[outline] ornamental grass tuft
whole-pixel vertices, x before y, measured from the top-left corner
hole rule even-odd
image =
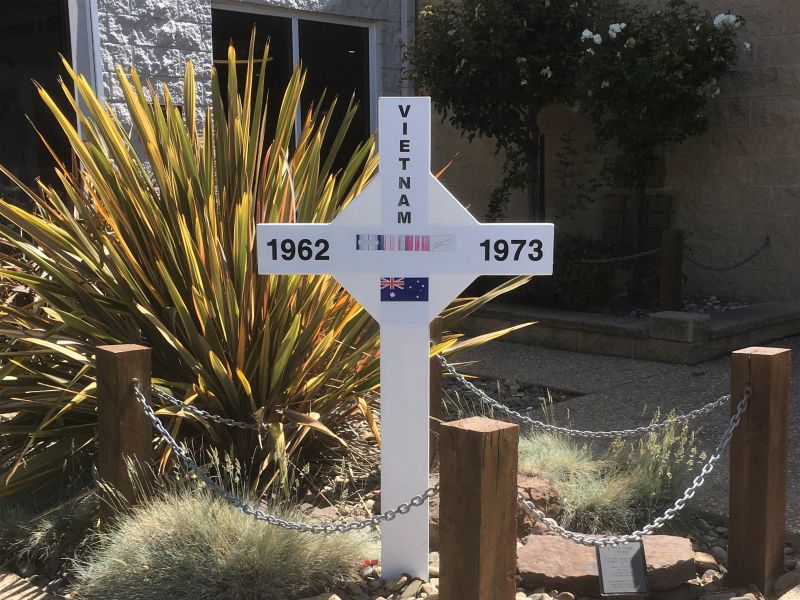
[[[540,476],[551,482],[559,492],[563,511],[558,520],[565,527],[588,533],[627,533],[646,524],[672,504],[677,497],[688,472],[697,462],[706,458],[695,448],[695,433],[684,423],[653,432],[632,442],[618,438],[607,447],[596,447],[584,441],[544,432],[532,431],[521,438],[519,448],[519,469],[521,473]],[[663,417],[657,412],[652,422],[660,421]],[[671,412],[666,418],[674,416]]]
[[[361,532],[323,536],[297,533],[255,521],[208,492],[186,489],[163,493],[154,499],[137,507],[100,535],[96,550],[77,569],[73,597],[84,600],[285,600],[317,594],[356,574],[362,560],[376,557],[377,545],[374,536]],[[298,512],[267,510],[286,519],[303,520]]]

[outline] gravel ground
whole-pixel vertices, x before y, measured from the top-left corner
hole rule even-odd
[[[578,429],[613,430],[647,424],[657,408],[663,413],[673,409],[683,414],[729,392],[729,360],[727,356],[691,366],[562,351],[502,342],[492,342],[461,358],[460,372],[481,376],[490,389],[492,379],[501,379],[501,397],[519,407],[536,406],[543,387],[565,392],[574,396],[556,403],[555,411],[560,423],[568,422]],[[793,375],[791,385],[791,405],[787,501],[787,530],[800,533],[800,380],[797,375],[800,358],[800,335],[764,345],[792,349]],[[727,518],[729,463],[725,455],[691,504],[692,508]],[[719,411],[702,419],[698,437],[698,447],[707,451],[713,450],[728,420],[727,411]],[[538,408],[529,412],[535,419]],[[532,390],[530,394],[518,394],[525,390]]]

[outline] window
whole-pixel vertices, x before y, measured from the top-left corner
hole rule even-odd
[[[360,143],[367,139],[371,130],[371,116],[375,104],[370,83],[370,70],[372,61],[370,27],[346,23],[269,14],[256,14],[216,8],[213,12],[213,55],[222,85],[227,79],[227,51],[229,44],[233,44],[239,57],[246,57],[253,26],[256,30],[256,47],[261,49],[266,41],[270,41],[270,55],[265,84],[269,92],[267,125],[273,132],[276,125],[277,113],[284,91],[296,64],[301,63],[307,71],[306,83],[301,99],[302,115],[323,98],[323,110],[329,110],[332,99],[338,97],[337,106],[332,117],[334,126],[341,121],[351,96],[358,103],[358,110],[333,168],[342,168]],[[296,130],[299,135],[300,116],[298,114]]]
[[[62,66],[59,53],[70,59],[69,22],[66,0],[29,0],[25,2],[7,2],[0,4],[0,162],[26,184],[36,189],[34,183],[37,178],[54,185],[58,181],[53,172],[54,161],[34,130],[31,121],[50,144],[61,159],[68,164],[71,158],[70,147],[59,125],[39,96],[33,81],[42,85],[61,108],[69,114],[69,106],[58,85],[58,77],[69,79]],[[24,206],[28,206],[27,196],[15,185],[4,177],[0,183],[0,196]]]

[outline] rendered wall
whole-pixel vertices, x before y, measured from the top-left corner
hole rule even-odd
[[[673,197],[672,225],[687,231],[687,254],[712,265],[732,264],[752,253],[769,234],[773,244],[742,268],[721,272],[705,271],[685,261],[686,292],[748,300],[795,299],[800,296],[800,2],[793,0],[700,0],[700,4],[714,15],[729,10],[746,18],[746,25],[739,32],[740,43],[749,42],[750,51],[742,49],[736,70],[722,81],[722,94],[708,104],[711,126],[706,133],[666,152],[666,177],[664,187],[648,191]],[[468,145],[449,125],[437,126],[435,121],[433,165],[441,165],[454,157],[454,163],[442,180],[481,220],[485,214],[490,193],[501,178],[502,158],[494,156],[492,141],[480,140]],[[541,114],[540,125],[547,138],[546,167],[548,218],[554,218],[560,211],[557,156],[562,133],[572,129],[576,149],[591,139],[591,125],[586,118],[565,109],[552,107]],[[599,238],[602,231],[602,202],[598,201],[573,219],[557,219],[557,230],[582,231]],[[527,211],[522,193],[514,197],[508,212],[510,220],[526,219]]]

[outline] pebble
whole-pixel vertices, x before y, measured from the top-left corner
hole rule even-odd
[[[562,592],[557,595],[557,600],[575,600],[575,596],[572,593],[568,592]]]
[[[729,529],[726,527],[719,526],[714,528],[714,531],[719,534],[725,536],[727,536]]]
[[[699,527],[705,531],[709,531],[713,529],[713,527],[705,520],[701,518],[698,518],[696,522]]]
[[[429,577],[439,577],[439,565],[437,564],[432,564],[434,565],[429,565]]]
[[[399,597],[401,600],[411,598],[416,598],[417,594],[420,590],[423,583],[422,581],[417,579],[411,582],[402,593]]]
[[[517,591],[515,596],[515,600],[527,600],[528,597],[524,591]]]
[[[403,588],[409,580],[409,577],[406,575],[402,575],[398,577],[387,582],[385,587],[385,591],[390,594]]]
[[[800,564],[797,560],[793,559],[789,558],[791,559],[786,559],[784,562],[784,566],[787,571],[790,571],[794,569],[798,568],[798,564]]]
[[[430,582],[426,583],[423,583],[421,587],[420,586],[420,591],[430,595],[434,593],[438,593],[438,589],[436,585],[435,585]]]
[[[727,563],[727,551],[720,546],[716,545],[711,548],[712,554],[719,562],[724,564]]]

